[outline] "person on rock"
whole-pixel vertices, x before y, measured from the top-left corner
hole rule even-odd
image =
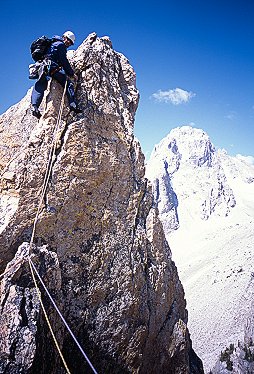
[[[32,93],[31,99],[32,109],[32,113],[38,120],[41,116],[41,112],[39,111],[39,107],[43,99],[44,92],[47,88],[49,78],[51,77],[60,83],[62,87],[64,87],[67,79],[67,84],[66,91],[69,103],[70,110],[77,114],[82,112],[82,110],[78,108],[75,98],[74,84],[70,78],[77,80],[77,76],[74,72],[67,58],[67,48],[74,44],[75,40],[75,36],[73,32],[67,30],[62,37],[58,36],[53,36],[53,42],[50,46],[46,54],[46,72],[44,71],[40,75],[33,88]]]

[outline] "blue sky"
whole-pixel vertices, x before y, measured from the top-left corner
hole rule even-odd
[[[140,141],[144,153],[148,156],[154,146],[175,127],[188,124],[204,129],[210,136],[212,141],[217,147],[224,148],[232,155],[240,154],[254,157],[254,25],[254,0],[225,0],[201,1],[197,0],[159,1],[76,1],[56,0],[49,3],[41,3],[33,1],[18,2],[10,0],[2,0],[0,17],[1,47],[1,93],[0,113],[4,112],[24,96],[33,83],[28,78],[28,66],[31,61],[29,48],[32,41],[43,34],[50,36],[72,30],[77,36],[77,47],[88,34],[94,31],[100,36],[108,35],[112,41],[114,49],[126,55],[137,73],[137,86],[141,95],[135,123],[135,133]]]

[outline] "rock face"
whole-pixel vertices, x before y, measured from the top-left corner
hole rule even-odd
[[[35,287],[32,280],[30,271],[27,260],[29,252],[29,243],[23,243],[19,248],[14,258],[8,265],[6,270],[8,271],[1,284],[1,304],[0,327],[1,334],[0,343],[0,373],[23,373],[30,372],[31,367],[34,367],[33,371],[35,372],[37,367],[37,372],[45,372],[50,369],[47,363],[47,356],[52,357],[51,346],[47,346],[47,336],[42,336],[39,341],[37,337],[45,328],[45,322],[40,312],[40,305]],[[46,246],[39,248],[33,247],[33,259],[41,274],[45,280],[49,289],[58,300],[59,307],[63,308],[61,285],[61,273],[56,253],[47,250]],[[56,317],[54,310],[50,310],[50,319],[55,326],[59,325],[56,336],[61,342],[63,338],[63,329]],[[47,300],[45,300],[48,310],[50,307]],[[43,350],[42,355],[38,354],[39,349]]]
[[[39,122],[31,116],[29,106],[30,93],[20,102],[0,117],[1,192],[0,199],[0,237],[1,271],[8,270],[1,283],[0,366],[2,373],[63,373],[62,364],[53,343],[38,300],[27,261],[28,243],[31,237],[34,218],[41,196],[43,202],[36,229],[31,258],[68,323],[99,373],[203,373],[202,364],[192,349],[187,326],[187,314],[183,290],[153,201],[151,190],[144,176],[144,158],[138,142],[133,135],[133,124],[139,96],[135,83],[135,74],[126,57],[114,51],[108,37],[99,38],[92,33],[70,57],[71,62],[79,77],[77,85],[77,98],[84,112],[76,117],[69,113],[66,104],[60,126],[54,136],[54,130],[63,91],[56,82],[51,82],[43,103],[44,112]],[[44,303],[63,353],[71,372],[80,373],[89,370],[88,366],[42,290]],[[49,184],[44,195],[41,191],[49,157],[53,160],[52,170],[49,175]],[[49,152],[55,139],[56,145],[52,157]]]
[[[250,309],[250,315],[245,325],[244,337],[244,341],[238,341],[237,345],[232,343],[221,353],[220,358],[211,372],[211,374],[250,374],[254,372],[254,305],[252,301],[251,311]]]

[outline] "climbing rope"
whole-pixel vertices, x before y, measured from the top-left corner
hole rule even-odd
[[[88,363],[94,374],[98,374],[91,362],[79,343],[60,311],[55,303],[32,261],[30,255],[29,255],[28,260],[33,280],[36,290],[40,304],[53,339],[67,373],[67,374],[71,374],[71,373],[67,365],[60,348],[51,325],[50,321],[43,303],[40,290],[37,283],[35,275],[36,274],[53,305],[70,334],[84,357]],[[64,104],[64,99],[66,91],[67,85],[67,80],[66,80],[56,123],[53,133],[53,140],[49,155],[46,172],[44,177],[43,184],[41,190],[41,195],[34,222],[32,232],[31,239],[29,245],[29,254],[31,254],[36,228],[36,226],[45,194],[47,189],[54,161],[53,156],[55,154],[57,142],[56,137],[62,117],[63,110]],[[12,269],[14,266],[13,264],[10,268],[0,275],[0,279]],[[15,266],[22,261],[23,260],[19,260],[15,265]]]
[[[56,140],[56,135],[58,131],[62,116],[63,109],[64,103],[64,99],[66,91],[67,85],[67,78],[66,80],[59,110],[57,119],[56,124],[54,128],[53,135],[53,140],[49,155],[49,156],[46,173],[45,174],[43,183],[42,188],[41,196],[37,210],[37,211],[34,222],[33,227],[31,238],[29,246],[29,252],[31,252],[33,242],[36,228],[36,226],[40,212],[43,201],[48,185],[49,180],[51,173],[54,160],[53,161],[53,156],[55,152],[56,148],[57,141]]]
[[[28,260],[32,276],[33,280],[40,303],[42,309],[47,323],[58,352],[62,360],[62,361],[67,373],[70,374],[72,374],[71,373],[67,365],[60,348],[56,338],[50,322],[46,311],[44,306],[39,288],[36,280],[33,268],[33,264],[29,256],[28,259]]]
[[[78,347],[84,358],[85,358],[93,372],[95,373],[93,374],[97,374],[97,372],[93,366],[91,362],[79,343],[71,329],[67,323],[63,316],[52,297],[46,286],[38,272],[29,255],[28,260],[31,268],[31,265],[36,274],[44,289],[53,305],[55,309],[59,315],[64,324],[72,337],[74,341]]]
[[[47,322],[54,341],[57,349],[62,360],[64,366],[68,374],[70,373],[61,351],[56,339],[48,317],[44,306],[42,300],[39,288],[37,284],[36,279],[34,273],[35,272],[43,287],[51,301],[55,309],[74,340],[79,349],[91,368],[94,373],[97,374],[96,370],[78,342],[72,331],[65,320],[50,294],[47,288],[39,274],[31,259],[29,255],[28,257],[29,264],[33,279],[43,312]],[[53,133],[53,140],[51,150],[50,149],[48,164],[43,183],[40,201],[38,207],[34,223],[30,242],[29,247],[29,253],[31,253],[34,238],[35,234],[36,226],[40,212],[43,201],[48,185],[49,180],[52,170],[54,160],[53,155],[55,154],[57,143],[57,135],[62,116],[64,104],[64,99],[66,91],[67,85],[67,79],[66,81],[62,97],[59,110],[58,116],[55,127]]]
[[[60,122],[61,122],[62,115],[64,103],[64,99],[66,91],[67,85],[67,80],[66,80],[58,114],[56,124],[54,128],[53,135],[53,140],[48,159],[47,168],[44,178],[43,184],[41,188],[42,190],[41,196],[37,210],[34,222],[33,227],[31,238],[29,245],[29,254],[31,251],[33,242],[37,223],[41,208],[46,191],[52,169],[53,163],[53,154],[55,153],[57,141],[56,143],[56,135],[58,131]],[[0,276],[0,280],[23,260],[21,259],[14,264],[8,269],[3,273]]]
[[[33,227],[31,238],[29,245],[29,253],[31,253],[34,238],[35,234],[36,226],[40,212],[43,201],[48,185],[53,163],[53,156],[55,151],[56,145],[56,136],[62,116],[64,101],[65,91],[66,93],[67,79],[66,81],[62,97],[59,110],[58,117],[54,128],[53,135],[53,140],[51,148],[49,153],[49,157],[42,187],[41,197],[39,203],[36,214],[34,222]],[[47,323],[57,350],[61,358],[67,373],[72,374],[71,373],[67,365],[60,348],[53,330],[45,308],[42,299],[41,295],[35,276],[33,268],[30,257],[28,257],[28,260],[33,280],[43,313],[45,317]]]

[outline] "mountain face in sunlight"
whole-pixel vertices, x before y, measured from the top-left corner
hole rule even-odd
[[[172,250],[172,256],[178,267],[180,278],[183,283],[186,295],[191,335],[197,352],[203,361],[206,370],[211,369],[222,351],[231,344],[237,345],[238,340],[243,341],[245,324],[250,315],[253,285],[254,239],[254,166],[245,162],[245,158],[229,156],[225,150],[216,150],[209,137],[203,130],[186,126],[172,130],[154,149],[147,166],[146,176],[152,181],[155,203],[158,207],[168,242]]]

